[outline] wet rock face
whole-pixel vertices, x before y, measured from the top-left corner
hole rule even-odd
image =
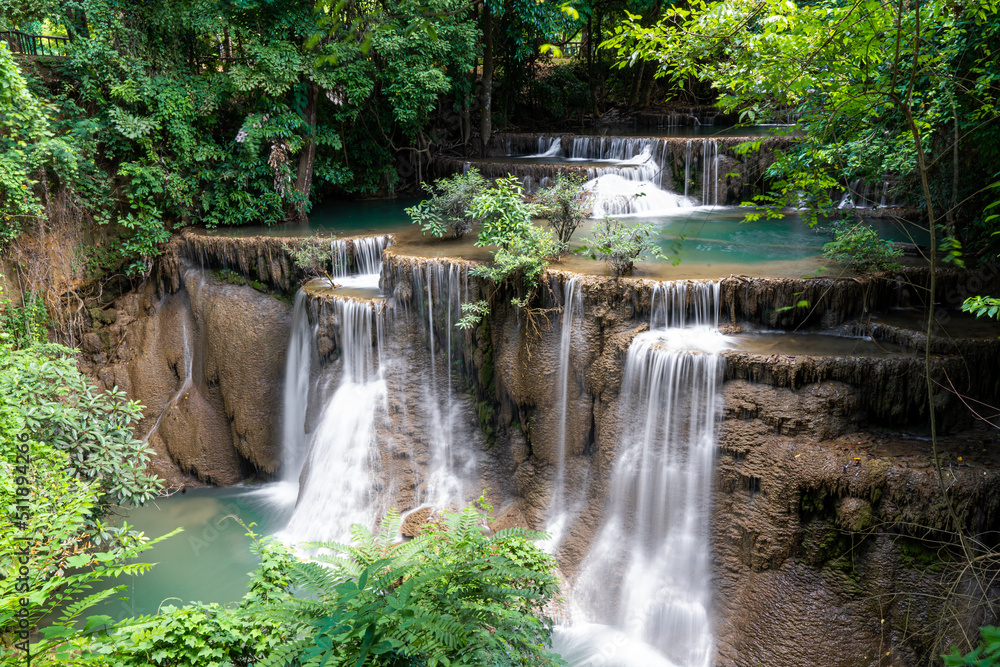
[[[719,429],[715,507],[712,522],[715,558],[719,665],[920,665],[962,640],[961,628],[974,632],[984,621],[981,606],[964,607],[960,596],[947,590],[961,563],[956,554],[949,513],[943,503],[927,443],[865,432],[866,424],[851,412],[859,393],[847,384],[827,382],[795,388],[761,387],[741,380],[724,385],[725,417]],[[978,430],[941,439],[941,455],[947,462],[956,513],[967,535],[981,535],[1000,519],[997,463],[982,453],[983,439],[996,438],[990,431]]]
[[[105,388],[118,387],[146,407],[135,436],[148,439],[155,452],[153,468],[171,486],[182,486],[197,481],[222,485],[235,484],[253,473],[275,473],[280,463],[280,445],[276,433],[280,417],[284,362],[291,312],[286,304],[251,287],[225,284],[201,269],[182,269],[174,292],[158,294],[151,285],[121,297],[113,307],[94,319],[94,331],[85,335],[81,368],[97,377]]]

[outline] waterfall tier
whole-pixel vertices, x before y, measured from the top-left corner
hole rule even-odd
[[[293,543],[320,540],[343,540],[349,538],[350,526],[355,523],[371,526],[388,508],[388,499],[380,491],[385,485],[380,478],[382,466],[376,434],[380,421],[385,419],[388,411],[387,387],[381,363],[383,323],[382,313],[375,302],[346,298],[331,300],[332,318],[337,325],[339,354],[339,384],[323,408],[315,429],[309,438],[308,450],[304,457],[294,452],[287,455],[304,460],[299,480],[298,498],[290,520],[282,532],[283,538]],[[286,398],[285,433],[294,431],[293,438],[285,443],[286,451],[298,444],[298,424],[292,423],[300,414],[304,417],[304,407],[294,402],[298,396]],[[302,381],[286,386],[286,397],[299,391]],[[293,332],[291,346],[301,342]]]
[[[697,205],[726,205],[740,203],[763,185],[765,171],[773,161],[775,152],[788,146],[789,139],[780,137],[752,138],[760,143],[757,149],[744,154],[737,154],[735,146],[750,141],[749,137],[729,137],[707,138],[499,134],[491,141],[489,157],[469,159],[446,158],[438,161],[441,174],[460,173],[475,166],[486,177],[496,178],[512,174],[518,177],[528,192],[550,185],[559,173],[577,173],[591,181],[606,181],[591,186],[609,190],[608,201],[630,199],[633,205],[599,204],[599,214],[639,213]],[[669,196],[669,201],[657,193]]]

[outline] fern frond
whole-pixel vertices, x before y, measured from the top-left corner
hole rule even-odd
[[[272,653],[259,663],[259,667],[281,667],[287,665],[294,665],[297,661],[298,657],[312,642],[312,637],[303,637],[279,646],[274,649]]]

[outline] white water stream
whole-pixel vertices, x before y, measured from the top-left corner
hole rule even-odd
[[[556,381],[557,397],[556,413],[558,421],[556,449],[556,470],[545,530],[550,536],[541,546],[550,553],[556,553],[565,535],[573,509],[569,506],[566,490],[566,460],[568,417],[568,399],[570,380],[570,358],[575,319],[583,316],[582,294],[579,288],[580,277],[574,276],[563,285],[564,294],[560,328],[560,339],[559,362]]]
[[[427,343],[430,359],[429,373],[419,379],[430,455],[430,466],[426,480],[418,489],[416,504],[438,508],[459,507],[466,499],[466,481],[475,474],[476,462],[471,448],[462,446],[470,442],[469,434],[463,429],[462,407],[455,394],[453,373],[458,360],[457,339],[460,333],[455,325],[461,317],[461,303],[468,300],[468,280],[467,269],[453,263],[430,262],[414,265],[412,279],[414,292],[421,296],[418,314],[426,321]],[[443,364],[444,372],[438,367]]]
[[[370,526],[389,508],[380,482],[381,464],[376,435],[377,427],[387,412],[387,390],[379,359],[382,349],[382,321],[373,301],[339,298],[332,301],[334,321],[339,325],[340,375],[339,385],[324,407],[310,441],[300,480],[296,505],[288,524],[278,535],[290,543],[319,540],[343,540],[349,537],[350,525],[357,523]]]
[[[715,428],[721,403],[718,389],[722,368],[721,352],[729,343],[717,330],[719,283],[675,283],[662,285],[655,294],[650,330],[635,337],[627,354],[620,409],[623,427],[611,478],[609,508],[572,590],[573,623],[557,632],[556,647],[571,664],[582,666],[668,665],[706,667],[713,662],[714,644],[710,615],[711,600],[709,526],[715,447]]]
[[[667,163],[668,144],[664,140],[647,137],[573,137],[568,155],[563,155],[561,138],[542,135],[538,140],[538,153],[524,157],[533,159],[548,158],[560,158],[568,162],[583,162],[600,163],[586,168],[588,181],[584,187],[594,195],[593,217],[632,215],[651,215],[667,213],[700,205],[719,206],[719,148],[717,139],[708,138],[686,141],[683,195],[663,189],[664,173]],[[689,194],[692,176],[695,172],[695,141],[701,141],[700,162],[701,184],[700,201]]]

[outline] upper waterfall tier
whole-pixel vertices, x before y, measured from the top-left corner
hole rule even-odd
[[[438,161],[440,170],[446,173],[461,173],[474,166],[491,179],[512,174],[521,179],[528,192],[547,185],[560,173],[578,173],[590,180],[612,176],[627,182],[647,182],[657,189],[684,196],[689,199],[681,205],[724,205],[738,203],[749,197],[753,188],[762,186],[765,171],[773,161],[776,151],[788,147],[789,139],[784,137],[699,137],[602,136],[515,134],[498,134],[491,142],[487,157],[471,159],[446,158]],[[750,140],[760,141],[757,148],[742,155],[737,154],[735,147]],[[605,211],[614,214],[620,211]]]

